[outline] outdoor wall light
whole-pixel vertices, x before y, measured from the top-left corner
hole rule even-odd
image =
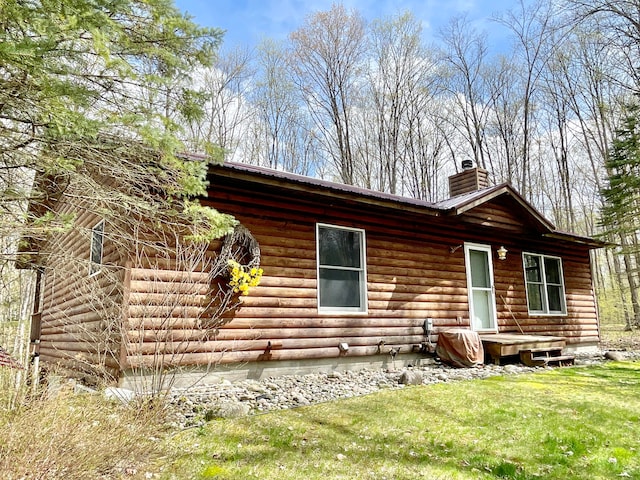
[[[341,352],[347,352],[349,349],[349,344],[345,342],[340,342],[342,343],[339,343],[338,347]]]
[[[506,260],[506,258],[508,250],[503,246],[501,246],[497,251],[498,259],[501,260]]]
[[[457,250],[463,247],[462,243],[461,245],[453,246],[451,246],[449,247],[450,251],[451,254],[455,253]]]

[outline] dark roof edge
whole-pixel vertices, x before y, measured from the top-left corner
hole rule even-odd
[[[259,177],[275,185],[285,183],[289,186],[295,184],[302,188],[311,187],[321,191],[336,193],[343,197],[352,199],[365,198],[367,202],[378,205],[411,207],[411,210],[434,215],[450,214],[459,215],[497,197],[505,194],[510,196],[517,202],[534,218],[538,221],[544,231],[542,235],[546,237],[583,245],[592,248],[601,248],[610,244],[590,237],[557,230],[554,224],[547,219],[507,182],[494,186],[460,195],[435,203],[425,201],[334,182],[260,166],[234,162],[227,162],[212,167],[221,172],[227,171]],[[200,159],[205,159],[205,156],[189,154],[187,158]]]
[[[554,231],[549,233],[543,234],[543,237],[555,239],[583,245],[592,248],[603,248],[609,246],[613,246],[614,244],[604,241],[603,241],[590,237],[576,234],[562,231]]]
[[[543,228],[549,232],[556,231],[555,225],[551,222],[534,207],[508,183],[503,183],[498,185],[477,191],[471,192],[448,199],[438,203],[439,207],[449,209],[453,214],[458,215],[462,214],[470,210],[483,203],[485,203],[499,196],[506,194],[510,196],[526,210]]]
[[[433,215],[439,215],[443,210],[438,204],[421,200],[359,187],[306,176],[269,168],[234,162],[226,162],[222,165],[215,165],[211,167],[219,172],[229,171],[241,174],[247,174],[253,176],[258,176],[267,183],[278,184],[285,182],[289,185],[297,185],[302,188],[317,189],[317,193],[329,191],[344,197],[348,197],[354,200],[363,200],[367,203],[372,203],[378,205],[390,204],[396,208],[400,205]]]

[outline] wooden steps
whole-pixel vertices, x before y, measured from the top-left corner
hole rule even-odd
[[[503,361],[509,362],[518,361],[530,367],[551,365],[558,366],[573,365],[575,356],[563,354],[563,349],[566,345],[566,339],[562,337],[518,334],[498,333],[494,334],[483,334],[481,337],[486,355],[494,364],[498,365]]]
[[[566,340],[562,337],[545,336],[539,335],[505,334],[487,334],[481,335],[484,349],[486,353],[490,358],[493,363],[499,365],[502,360],[517,360],[521,351],[532,350],[545,350],[562,349],[566,344]]]
[[[554,347],[552,348],[537,348],[522,350],[519,353],[520,361],[527,366],[532,367],[551,365],[562,366],[573,365],[575,358],[573,355],[562,355],[562,347]]]

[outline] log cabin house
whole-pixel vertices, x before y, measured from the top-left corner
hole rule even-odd
[[[56,207],[59,212],[76,212],[76,227],[51,239],[38,248],[51,252],[69,250],[80,260],[80,274],[65,274],[62,266],[51,262],[40,269],[31,341],[43,364],[57,363],[77,372],[95,372],[99,367],[122,386],[133,386],[135,376],[160,365],[179,367],[178,384],[215,381],[222,377],[242,378],[371,366],[417,364],[427,357],[442,330],[461,327],[476,331],[485,339],[514,335],[554,339],[570,350],[591,348],[599,342],[599,325],[590,264],[590,250],[603,246],[598,240],[559,231],[508,184],[487,186],[487,171],[467,166],[450,179],[451,199],[432,203],[244,164],[230,163],[209,168],[209,194],[201,202],[236,217],[258,243],[263,274],[260,283],[212,329],[206,325],[206,298],[211,288],[211,275],[204,269],[182,268],[176,258],[142,262],[116,246],[114,228],[96,212],[61,200]],[[97,288],[103,293],[99,309],[89,294]],[[220,251],[220,242],[211,245],[210,251]]]

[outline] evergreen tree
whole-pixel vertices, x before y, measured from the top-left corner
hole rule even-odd
[[[601,191],[605,203],[602,209],[602,224],[607,233],[624,236],[635,235],[639,225],[640,211],[640,107],[635,105],[629,107],[627,115],[621,127],[616,131],[609,157],[605,164],[608,175],[608,185]]]
[[[604,202],[601,214],[601,225],[604,229],[603,236],[620,244],[620,253],[624,261],[634,316],[633,322],[627,316],[627,329],[631,329],[632,325],[640,326],[640,280],[638,276],[638,259],[640,255],[640,244],[638,236],[640,228],[640,107],[636,105],[630,105],[622,125],[616,132],[605,166],[608,174],[608,184],[601,192]]]
[[[170,199],[203,194],[205,186],[206,161],[196,162],[176,155],[184,148],[179,140],[179,122],[200,116],[202,95],[191,86],[190,75],[200,67],[212,65],[222,30],[199,27],[177,9],[170,0],[4,0],[0,4],[0,235],[11,235],[24,224],[27,203],[35,204],[50,193],[32,188],[34,176],[55,179],[87,176],[86,158],[100,155],[109,166],[108,174],[146,188],[131,189],[128,202],[147,216],[157,212],[202,217],[202,212],[194,207],[177,209]],[[49,226],[59,226],[60,218],[31,218],[29,225],[43,231]],[[155,187],[162,188],[163,196],[141,194],[157,191]],[[114,138],[122,144],[114,148]]]

